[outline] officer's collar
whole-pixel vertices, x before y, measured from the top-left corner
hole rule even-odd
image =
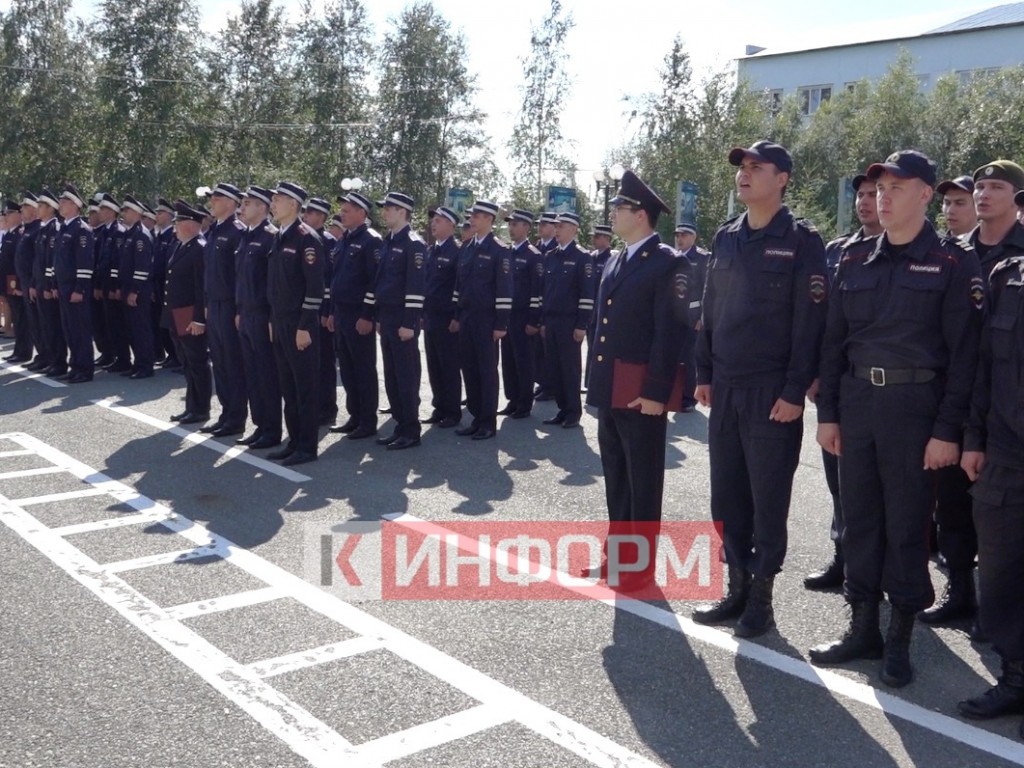
[[[477,235],[474,235],[473,239],[478,245],[482,245],[488,238],[492,238],[494,235],[493,231],[490,231],[482,238]]]
[[[444,245],[449,242],[454,240],[454,236],[452,234],[443,240],[435,241],[435,246],[440,247]]]
[[[563,251],[567,250],[571,246],[575,244],[575,238],[569,242],[565,244],[558,244],[558,250]]]
[[[1013,225],[1004,238],[998,244],[987,246],[990,248],[1012,246],[1020,251],[1024,251],[1024,226],[1019,221],[1015,221]],[[976,246],[980,237],[981,224],[980,224],[968,235],[967,240],[972,246]]]
[[[369,223],[365,221],[359,225],[355,228],[351,230],[347,230],[343,235],[343,238],[350,239],[361,233],[369,228]]]
[[[278,234],[282,236],[289,231],[292,227],[296,225],[298,221],[298,218],[292,220],[289,224],[285,226],[280,228]]]
[[[782,205],[766,226],[760,229],[751,229],[748,224],[748,215],[746,211],[734,221],[729,230],[733,232],[742,232],[745,224],[751,240],[761,239],[765,236],[779,237],[784,236],[791,226],[792,214],[786,205]]]
[[[407,223],[397,231],[389,231],[389,236],[392,240],[407,236],[411,229],[411,225]]]
[[[520,241],[513,244],[513,250],[518,250],[524,246],[529,244],[529,238],[525,238]]]
[[[938,241],[938,237],[933,226],[929,220],[925,219],[922,229],[906,247],[905,254],[907,258],[920,262],[924,261],[934,244]],[[890,246],[888,239],[888,233],[884,233],[877,239],[874,250],[865,260],[865,264],[871,263],[883,252],[887,253]]]

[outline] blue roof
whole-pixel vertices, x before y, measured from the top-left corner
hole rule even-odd
[[[978,29],[997,26],[1024,23],[1024,1],[997,6],[958,20],[925,33],[926,34],[938,34]]]

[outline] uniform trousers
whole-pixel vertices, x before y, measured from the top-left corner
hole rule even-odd
[[[261,308],[250,309],[242,308],[240,312],[239,335],[243,366],[252,420],[264,437],[278,440],[282,435],[282,409],[280,385],[273,346],[270,339],[269,328],[270,319],[269,310]]]
[[[498,393],[497,346],[493,338],[496,316],[493,311],[465,310],[460,313],[459,356],[466,390],[467,408],[473,418],[472,425],[481,429],[496,430]]]
[[[312,343],[302,351],[297,348],[296,337],[299,326],[299,316],[272,318],[273,344],[281,394],[284,402],[284,419],[288,434],[288,447],[296,451],[316,455],[318,446],[319,360],[319,325],[310,331]]]
[[[380,307],[380,340],[383,362],[385,389],[395,423],[394,436],[418,439],[421,433],[419,417],[421,370],[421,362],[419,348],[419,329],[414,329],[414,337],[404,342],[399,337],[399,329],[402,325],[403,307],[396,310]]]
[[[534,400],[534,357],[531,342],[533,337],[526,333],[528,311],[512,309],[508,333],[501,340],[500,344],[503,386],[506,398],[518,412],[531,412]]]
[[[545,339],[545,357],[549,374],[549,383],[560,413],[567,419],[578,420],[582,414],[582,403],[580,390],[582,373],[582,359],[581,344],[574,339],[576,316],[549,316],[544,317]]]
[[[354,327],[360,318],[361,306],[344,306],[335,304],[334,309],[334,341],[341,382],[345,392],[345,406],[349,416],[361,428],[377,429],[379,393],[377,370],[377,343],[373,332],[361,336]]]

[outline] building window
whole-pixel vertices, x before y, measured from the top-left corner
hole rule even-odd
[[[927,89],[929,85],[930,79],[930,74],[919,74],[915,77],[917,77],[919,91],[923,91]]]
[[[847,82],[844,87],[846,92],[850,94],[855,93],[858,82],[854,81],[852,82]]]
[[[783,89],[770,89],[765,92],[765,96],[768,109],[771,115],[775,116],[781,112],[783,97]]]
[[[832,85],[816,85],[802,87],[798,89],[799,98],[801,109],[801,113],[805,116],[813,115],[820,108],[821,104],[827,101],[831,98],[832,90]]]

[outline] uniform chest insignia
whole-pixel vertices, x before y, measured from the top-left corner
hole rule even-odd
[[[515,261],[518,268],[519,267],[523,266],[527,263],[525,258],[519,258],[517,257]]]
[[[392,247],[391,250],[392,253],[403,253],[403,248],[399,247]]]
[[[217,242],[220,243],[225,242],[227,241],[227,237],[223,236],[218,236],[217,238]]]
[[[826,294],[826,284],[824,275],[811,275],[809,281],[809,295],[813,303],[817,304],[822,302],[825,298]]]
[[[563,261],[563,266],[566,267],[575,267],[576,263],[575,260],[567,260]]]
[[[985,294],[984,287],[984,283],[981,277],[972,277],[970,285],[970,296],[973,306],[980,311],[984,305]]]
[[[795,258],[795,252],[793,249],[773,248],[766,248],[763,253],[764,258],[776,258],[791,259]]]
[[[362,249],[362,247],[363,246],[354,244],[349,246],[349,251],[354,252]]]
[[[478,258],[485,261],[490,261],[492,257],[491,256],[490,254],[483,253],[479,253],[481,254],[478,254]]]
[[[282,254],[286,254],[290,255],[296,253],[296,249],[294,248],[284,247],[286,248],[282,248]]]
[[[909,263],[907,268],[908,272],[915,273],[938,274],[942,273],[942,265],[936,264],[927,264]]]

